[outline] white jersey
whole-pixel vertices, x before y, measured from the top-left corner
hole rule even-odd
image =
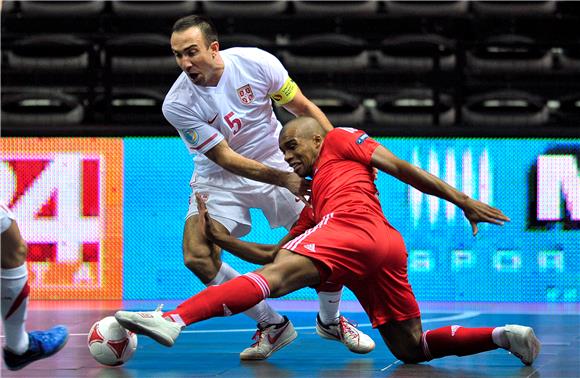
[[[279,60],[268,52],[255,48],[232,48],[220,52],[224,63],[224,71],[216,87],[205,87],[194,85],[183,71],[168,93],[163,104],[163,113],[167,120],[176,128],[189,151],[195,155],[195,173],[206,177],[211,173],[224,170],[210,160],[203,154],[225,139],[234,151],[250,159],[261,161],[277,153],[281,153],[278,146],[278,137],[281,126],[274,114],[269,95],[281,89],[288,78],[288,73]]]

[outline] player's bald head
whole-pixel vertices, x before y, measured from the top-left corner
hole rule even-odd
[[[322,127],[315,119],[308,117],[299,117],[287,123],[281,131],[279,139],[279,144],[280,148],[284,154],[284,158],[293,169],[299,176],[306,177],[312,174],[312,169],[320,151],[326,132]]]
[[[293,135],[291,136],[307,139],[309,139],[316,135],[324,137],[326,133],[325,131],[318,121],[311,117],[298,117],[285,124],[280,134],[280,140],[286,136]]]

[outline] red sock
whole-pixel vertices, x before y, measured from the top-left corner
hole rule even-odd
[[[494,328],[466,328],[456,325],[443,327],[435,330],[430,330],[423,333],[421,342],[425,355],[428,360],[450,355],[465,356],[499,348],[492,340],[492,332]]]
[[[248,273],[216,286],[211,286],[180,304],[175,310],[164,313],[163,317],[170,317],[174,320],[180,319],[187,325],[213,317],[224,316],[228,316],[242,312],[254,306],[264,299],[269,296],[270,291],[268,282],[259,273]]]

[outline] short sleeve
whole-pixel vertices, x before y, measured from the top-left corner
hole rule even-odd
[[[263,72],[268,85],[267,90],[268,94],[273,94],[281,89],[289,78],[289,74],[277,57],[267,52],[262,50],[257,50],[260,51],[259,57],[259,61],[261,68]]]
[[[339,157],[344,159],[356,161],[366,165],[370,165],[373,153],[380,144],[368,136],[364,131],[350,128],[335,128],[326,135],[325,142],[329,144],[329,148]]]
[[[307,230],[315,226],[316,224],[314,220],[313,208],[309,206],[305,206],[300,214],[299,218],[295,224],[288,233],[293,237],[296,237],[302,234]]]
[[[201,121],[185,107],[178,103],[172,103],[164,102],[162,110],[165,117],[177,130],[181,138],[184,142],[190,153],[205,153],[222,141],[224,137],[220,132],[206,123]]]

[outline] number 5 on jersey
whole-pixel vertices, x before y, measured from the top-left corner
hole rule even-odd
[[[228,113],[228,114],[224,116],[224,119],[232,131],[233,135],[235,135],[241,130],[242,126],[242,121],[238,118],[232,118],[236,115],[233,111]]]

